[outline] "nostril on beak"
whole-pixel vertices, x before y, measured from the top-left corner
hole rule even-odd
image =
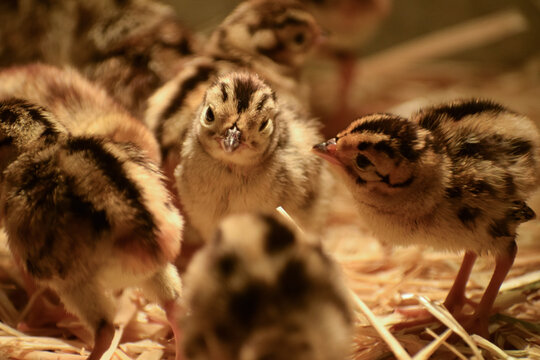
[[[336,140],[337,139],[333,138],[325,142],[320,143],[314,146],[313,145],[313,150],[323,153],[331,153],[335,151],[336,145]]]
[[[222,142],[223,149],[227,152],[232,152],[237,149],[240,144],[241,134],[242,134],[240,130],[234,125],[232,128],[228,129],[224,138]]]

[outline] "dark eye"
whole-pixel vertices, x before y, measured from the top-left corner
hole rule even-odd
[[[305,35],[302,33],[297,33],[294,38],[294,42],[299,45],[302,45],[305,41]]]
[[[262,122],[259,128],[260,133],[261,132],[265,129],[268,124],[269,120],[267,118],[266,120]]]
[[[214,118],[214,114],[211,108],[209,106],[206,112],[206,116],[205,114],[206,121],[210,123],[214,121],[215,117]]]
[[[368,166],[373,165],[371,161],[365,156],[361,154],[358,154],[356,158],[356,165],[361,169],[365,168]]]
[[[269,124],[271,123],[270,119],[267,119],[262,122],[261,126],[259,126],[259,131],[261,131],[261,132],[267,129]]]

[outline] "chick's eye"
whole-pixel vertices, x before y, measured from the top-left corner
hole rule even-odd
[[[356,161],[356,166],[357,164],[358,168],[363,169],[371,165],[373,165],[371,161],[365,156],[361,154],[358,154],[355,161]]]
[[[213,112],[211,108],[209,107],[208,107],[205,115],[206,121],[210,123],[214,121],[215,117]]]
[[[266,119],[266,120],[262,122],[259,128],[259,132],[261,132],[266,129],[269,123],[269,119]]]
[[[302,33],[297,33],[294,37],[294,41],[296,44],[301,45],[305,42],[305,35]]]

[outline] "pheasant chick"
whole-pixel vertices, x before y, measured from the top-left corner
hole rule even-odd
[[[109,348],[115,332],[113,320],[116,309],[110,291],[130,286],[142,286],[146,294],[163,304],[176,339],[179,333],[177,319],[180,309],[181,283],[176,269],[171,263],[179,251],[183,221],[170,199],[158,167],[136,146],[93,136],[72,136],[51,112],[26,100],[12,98],[0,102],[0,155],[1,163],[0,218],[8,236],[8,244],[14,256],[32,278],[56,291],[68,311],[76,315],[94,334],[94,347],[89,359],[98,359]]]
[[[220,220],[227,214],[250,211],[272,212],[280,205],[306,230],[316,230],[321,226],[326,210],[331,178],[322,160],[310,153],[310,142],[320,138],[316,124],[300,116],[280,101],[272,89],[255,75],[247,73],[233,73],[219,79],[209,88],[188,132],[181,154],[180,163],[175,172],[179,197],[189,225],[195,229],[205,242],[210,240]]]
[[[334,169],[351,191],[363,216],[373,225],[372,229],[382,241],[397,244],[424,244],[436,248],[456,251],[465,250],[464,261],[445,302],[446,307],[458,317],[465,302],[465,288],[477,254],[490,253],[495,256],[496,264],[492,279],[473,315],[462,321],[468,329],[483,336],[488,337],[488,320],[496,295],[513,262],[516,252],[516,229],[519,224],[535,217],[534,211],[527,206],[526,201],[530,194],[539,187],[540,175],[540,135],[531,120],[490,101],[472,99],[452,102],[424,109],[408,119],[388,114],[369,115],[356,120],[334,138],[315,146],[313,151],[332,164]]]
[[[185,291],[190,313],[184,320],[184,350],[187,360],[219,359],[231,359],[248,360],[267,359],[282,360],[288,359],[317,360],[344,359],[349,350],[351,341],[352,313],[348,303],[348,293],[341,279],[337,267],[318,245],[309,242],[288,225],[272,216],[249,214],[241,214],[228,217],[221,223],[213,241],[208,244],[196,255],[185,276]]]
[[[242,3],[233,11],[213,33],[203,51],[204,55],[195,57],[183,66],[181,71],[152,95],[148,102],[148,108],[145,115],[145,121],[155,134],[161,148],[163,160],[163,169],[167,176],[172,179],[174,170],[179,162],[179,156],[186,133],[208,87],[219,77],[234,71],[253,71],[269,82],[279,95],[300,108],[307,108],[308,97],[300,79],[300,66],[318,42],[320,31],[312,16],[301,4],[291,0],[250,0]],[[174,184],[170,184],[171,189],[175,194]]]

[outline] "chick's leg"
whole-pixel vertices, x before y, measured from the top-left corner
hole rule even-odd
[[[500,288],[509,271],[513,264],[517,251],[517,246],[514,240],[512,241],[506,252],[496,257],[496,264],[495,269],[489,284],[485,291],[475,312],[469,320],[464,323],[464,327],[471,333],[475,333],[485,338],[489,336],[488,326],[492,308]]]
[[[464,256],[460,269],[448,294],[444,303],[445,307],[449,310],[450,313],[455,314],[460,312],[462,308],[468,300],[465,296],[465,292],[466,286],[470,276],[472,269],[477,257],[476,253],[469,251],[467,251]]]
[[[180,331],[179,320],[183,310],[183,306],[181,304],[181,281],[175,266],[169,263],[162,268],[143,284],[143,288],[147,294],[157,299],[161,304],[166,312],[167,318],[173,332],[175,340],[176,355],[175,359],[180,360],[182,351],[181,352]]]
[[[465,296],[465,291],[468,280],[477,256],[477,254],[473,252],[467,251],[464,256],[460,269],[448,294],[444,303],[449,312],[457,318],[463,306],[468,300]],[[399,330],[409,328],[431,323],[437,320],[425,309],[420,309],[416,308],[412,309],[398,309],[398,312],[407,317],[420,319],[409,321],[394,325],[393,330]]]
[[[94,334],[94,347],[88,359],[93,360],[101,359],[111,346],[115,333],[116,329],[113,323],[115,311],[115,306],[113,300],[105,294],[98,284],[91,280],[84,280],[61,285],[56,287],[58,293],[67,310],[77,316],[90,327]]]

